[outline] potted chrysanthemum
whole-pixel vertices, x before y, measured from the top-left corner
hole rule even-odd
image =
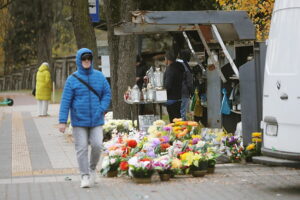
[[[116,177],[118,174],[118,170],[122,157],[120,156],[114,155],[116,156],[107,156],[109,155],[105,156],[102,162],[102,164],[100,172],[103,175],[109,177]]]
[[[153,174],[155,171],[153,167],[153,161],[151,158],[142,156],[141,157],[137,156],[133,156],[135,157],[131,157],[128,161],[129,167],[129,175],[133,177],[135,182],[138,183],[151,183],[151,178]]]
[[[190,152],[186,152],[181,155],[180,156],[182,162],[184,167],[185,166],[189,168],[187,169],[190,170],[192,175],[195,177],[203,177],[207,172],[208,165],[208,161],[207,157],[203,154],[199,152],[195,152],[189,151]]]
[[[172,174],[171,166],[172,168],[171,162],[172,164],[172,159],[167,155],[163,155],[165,156],[161,156],[153,160],[153,165],[154,169],[158,172],[161,181],[169,181],[170,178]]]

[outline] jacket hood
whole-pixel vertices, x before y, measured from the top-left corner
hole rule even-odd
[[[86,48],[82,48],[78,50],[76,56],[76,64],[78,72],[82,74],[88,74],[92,73],[93,69],[93,61],[92,59],[91,66],[89,69],[85,69],[82,65],[82,63],[81,58],[82,54],[87,53],[91,53],[93,56],[93,52],[90,49]]]
[[[39,68],[38,71],[42,72],[43,71],[48,70],[49,72],[49,67],[48,63],[42,63]]]

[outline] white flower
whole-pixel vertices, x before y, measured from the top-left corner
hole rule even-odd
[[[165,126],[166,125],[164,121],[162,120],[155,120],[157,121],[153,122],[153,125],[156,126]]]
[[[110,164],[114,164],[116,161],[116,159],[115,158],[111,158],[110,160]]]
[[[107,168],[109,165],[109,157],[107,156],[106,155],[103,159],[102,164],[102,168]]]
[[[206,143],[205,142],[200,140],[199,142],[198,140],[198,143],[196,145],[197,148],[202,148]]]
[[[138,158],[135,156],[133,157],[128,160],[128,164],[136,167],[138,166]]]

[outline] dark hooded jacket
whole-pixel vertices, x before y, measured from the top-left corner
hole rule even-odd
[[[184,70],[185,72],[183,65],[180,63],[175,61],[167,67],[165,72],[164,75],[164,86],[167,91],[167,99],[170,100],[177,100],[181,99],[181,95],[183,78]]]
[[[104,112],[108,109],[111,99],[111,92],[110,87],[107,81],[102,72],[93,69],[93,62],[89,69],[84,69],[81,62],[81,58],[82,54],[87,53],[92,53],[92,51],[86,48],[83,48],[77,51],[76,60],[77,70],[75,73],[76,75],[87,83],[93,88],[94,88],[101,98],[100,98],[90,90],[82,83],[77,79],[74,76],[70,75],[66,81],[61,101],[59,116],[59,123],[66,123],[68,119],[69,109],[71,116],[71,123],[73,127],[95,127],[104,124]]]

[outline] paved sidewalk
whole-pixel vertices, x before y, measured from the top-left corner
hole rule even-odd
[[[37,117],[35,101],[31,96],[14,94],[16,104],[12,107],[0,107],[0,200],[35,200],[48,199],[52,200],[77,199],[122,199],[126,200],[153,199],[163,200],[204,199],[222,200],[257,199],[270,200],[277,199],[300,200],[300,170],[282,167],[270,167],[253,164],[242,165],[238,164],[229,164],[217,165],[215,174],[206,176],[202,178],[193,178],[189,176],[179,176],[166,183],[160,182],[157,174],[153,178],[151,184],[136,184],[128,177],[114,178],[98,177],[98,183],[95,187],[88,189],[79,189],[79,179],[73,144],[69,142],[66,136],[57,131],[57,122],[59,105],[51,104],[49,108],[50,117],[41,118]]]

